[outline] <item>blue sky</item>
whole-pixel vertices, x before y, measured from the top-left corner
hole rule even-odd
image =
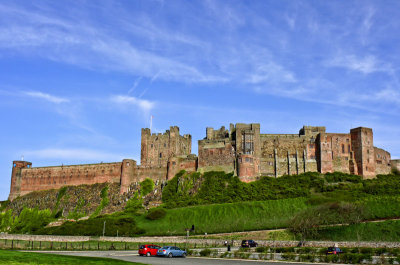
[[[153,132],[164,132],[171,125],[178,125],[183,133],[190,133],[193,137],[192,153],[197,153],[197,141],[205,136],[205,127],[218,127],[238,122],[261,122],[261,133],[296,133],[304,125],[326,126],[328,132],[349,132],[350,128],[361,126],[370,127],[374,129],[374,144],[391,152],[393,158],[400,158],[400,89],[399,82],[400,52],[400,1],[394,1],[205,1],[115,1],[0,1],[0,120],[2,129],[0,133],[0,201],[8,198],[12,161],[24,158],[37,166],[120,161],[124,158],[140,159],[140,128],[149,127],[150,115],[154,115]]]

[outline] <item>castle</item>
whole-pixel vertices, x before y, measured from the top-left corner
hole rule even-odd
[[[387,174],[394,168],[400,169],[400,160],[392,160],[389,152],[373,146],[373,129],[362,127],[351,129],[349,133],[326,133],[325,127],[304,126],[297,134],[260,134],[260,124],[255,123],[249,124],[236,123],[236,125],[230,124],[229,131],[223,127],[217,130],[206,128],[206,137],[198,142],[198,156],[191,154],[191,135],[186,134],[181,137],[178,126],[172,126],[164,133],[153,133],[147,128],[141,130],[141,162],[139,166],[135,160],[125,159],[121,162],[92,164],[40,167],[32,167],[32,162],[22,161],[13,161],[9,199],[12,200],[19,196],[35,191],[61,188],[62,186],[101,183],[107,182],[120,184],[120,194],[127,192],[131,183],[141,181],[147,178],[163,181],[170,179],[178,172],[183,169],[189,172],[215,170],[235,173],[242,181],[251,182],[262,176],[276,177],[312,171],[323,173],[338,171],[360,175],[366,178],[371,178],[379,174]]]

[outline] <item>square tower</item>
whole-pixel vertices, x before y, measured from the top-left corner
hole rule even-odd
[[[182,155],[189,155],[191,152],[191,135],[187,134],[181,136],[179,133],[179,127],[175,126],[171,126],[169,131],[168,129],[164,134],[158,133],[151,133],[150,129],[146,128],[142,129],[141,138],[141,166],[154,167],[166,167],[168,162],[171,157]]]
[[[358,174],[363,176],[365,178],[373,178],[375,175],[375,159],[373,143],[373,132],[371,128],[359,127],[350,130],[351,138],[351,145],[354,152],[354,156],[357,167]]]

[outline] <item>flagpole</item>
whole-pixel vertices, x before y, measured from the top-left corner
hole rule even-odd
[[[150,120],[150,133],[152,130],[152,123],[153,115],[151,115]]]

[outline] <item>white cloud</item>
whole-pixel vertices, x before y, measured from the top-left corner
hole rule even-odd
[[[291,83],[296,82],[296,78],[295,78],[293,73],[287,70],[282,66],[273,62],[271,62],[264,64],[260,65],[255,69],[254,73],[251,74],[248,79],[247,82],[251,84],[258,84],[267,82],[274,83],[282,83],[280,82]]]
[[[57,104],[69,102],[69,99],[55,96],[46,93],[35,91],[26,91],[22,93],[24,94],[24,95],[36,98],[43,99],[52,103],[56,103]]]
[[[97,150],[85,149],[79,149],[81,148],[73,149],[69,149],[47,148],[49,149],[31,150],[26,150],[21,152],[27,160],[52,159],[57,160],[61,159],[68,160],[76,160],[97,161],[121,161],[124,157],[119,154],[115,154]]]
[[[376,72],[391,72],[391,66],[379,61],[375,56],[369,55],[362,58],[357,57],[354,55],[339,55],[326,62],[326,65],[332,67],[338,67],[345,68],[351,70],[360,72],[364,74],[368,74]]]
[[[147,100],[136,98],[137,97],[118,95],[116,95],[111,97],[111,101],[115,103],[122,104],[126,104],[133,105],[139,107],[142,111],[147,113],[152,109],[154,108],[155,104],[156,103],[148,100]]]
[[[156,75],[163,80],[172,80],[186,82],[220,82],[225,80],[221,77],[206,74],[199,70],[195,65],[185,62],[185,58],[172,57],[154,50],[139,43],[128,41],[123,37],[118,37],[101,29],[88,21],[71,22],[67,20],[57,19],[50,16],[40,15],[28,12],[22,9],[14,9],[6,8],[0,5],[0,15],[13,18],[0,26],[0,48],[16,50],[22,54],[34,55],[56,61],[76,65],[80,67],[110,71],[120,71],[151,78]],[[171,41],[180,41],[185,44],[193,44],[183,35],[179,35]],[[168,44],[171,39],[165,38],[164,43]],[[146,36],[151,39],[151,34]]]

